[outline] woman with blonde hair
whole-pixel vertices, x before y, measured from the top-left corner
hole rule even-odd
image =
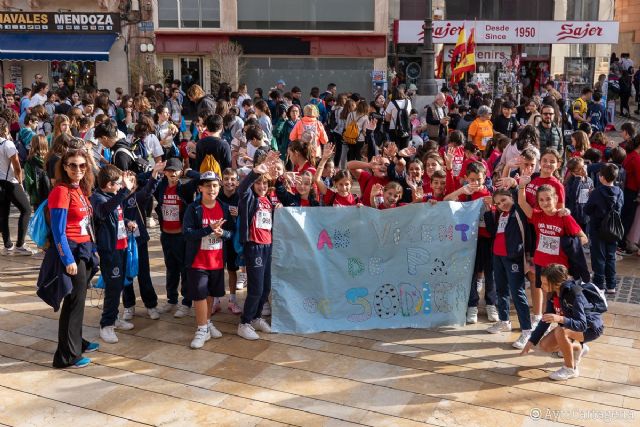
[[[54,121],[53,132],[47,136],[47,141],[50,147],[53,140],[54,140],[59,136],[64,133],[65,134],[72,135],[71,130],[71,124],[70,119],[67,115],[59,114],[55,116]]]
[[[201,86],[194,84],[189,87],[187,91],[187,96],[191,102],[196,104],[195,114],[196,118],[201,116],[200,112],[210,111],[210,114],[214,114],[216,110],[216,101],[211,95],[207,95]]]

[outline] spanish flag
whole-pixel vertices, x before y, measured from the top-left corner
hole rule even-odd
[[[454,84],[459,81],[458,76],[457,69],[460,63],[463,61],[466,54],[465,34],[465,30],[463,26],[460,32],[454,49],[452,53],[451,62],[451,68],[452,72],[450,82]]]
[[[454,74],[458,74],[463,75],[467,72],[475,72],[476,68],[475,53],[475,29],[471,29],[469,38],[466,45],[466,52],[462,60],[458,64],[454,70]]]
[[[437,56],[436,61],[437,68],[436,71],[436,78],[440,79],[442,77],[444,69],[444,46],[443,46]]]

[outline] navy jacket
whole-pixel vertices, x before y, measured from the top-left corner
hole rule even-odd
[[[562,249],[567,256],[569,265],[568,268],[570,275],[575,278],[579,278],[588,283],[591,279],[590,272],[583,246],[578,236],[564,236],[560,238],[560,245]]]
[[[262,176],[251,171],[241,182],[238,189],[239,197],[238,215],[239,223],[240,243],[246,243],[249,239],[249,234],[250,226],[258,208],[258,197],[254,192],[252,187],[255,181]]]
[[[571,214],[574,218],[581,226],[586,225],[589,221],[589,217],[584,212],[584,206],[587,201],[580,202],[580,194],[585,191],[589,192],[589,191],[593,190],[594,186],[592,179],[588,177],[584,180],[579,177],[571,176],[569,178],[564,186],[565,190],[565,207],[571,211]]]
[[[624,201],[624,192],[617,186],[608,186],[600,185],[593,191],[584,207],[584,213],[590,217],[590,235],[597,236],[602,220],[612,208],[620,214]]]
[[[213,229],[209,226],[205,227],[202,226],[202,205],[200,201],[196,201],[188,206],[183,217],[183,235],[186,242],[184,259],[186,267],[191,267],[201,245],[202,238],[213,233]],[[223,211],[224,218],[226,221],[223,225],[223,234],[221,238],[224,240],[231,239],[234,226],[234,219],[231,215],[227,205],[217,200]],[[223,245],[223,258],[226,259],[226,245]]]
[[[523,259],[526,248],[530,247],[532,238],[531,229],[528,225],[526,216],[519,206],[514,203],[509,215],[504,232],[506,245],[507,257],[511,259],[518,260]],[[484,213],[485,224],[487,230],[491,235],[494,240],[497,233],[499,218],[501,211],[488,211]],[[524,234],[524,242],[522,233],[516,217],[516,212],[519,216],[522,223]]]
[[[139,235],[135,240],[139,242],[148,242],[150,239],[146,226],[145,217],[141,216],[147,204],[152,197],[160,181],[157,179],[149,178],[145,186],[140,188],[128,197],[125,202],[124,217],[129,220],[137,223]]]
[[[301,198],[300,194],[294,194],[287,191],[282,180],[278,179],[275,187],[277,196],[280,201],[284,207],[297,207],[301,206]],[[313,197],[309,197],[309,205],[313,207],[314,206],[319,206],[318,201]]]
[[[604,327],[600,313],[589,311],[593,307],[587,300],[578,286],[581,282],[580,281],[568,280],[561,285],[559,297],[562,310],[565,320],[562,326],[567,329],[577,332],[584,332],[590,328],[602,330]],[[536,346],[551,324],[541,320],[531,336],[530,341]],[[556,314],[553,302],[553,294],[548,299],[545,313]]]
[[[116,194],[112,194],[106,193],[101,190],[94,192],[90,198],[94,214],[95,231],[97,251],[101,254],[106,254],[114,251],[117,240],[118,217],[117,208],[121,204],[124,213],[124,200],[129,196],[130,192],[126,187],[122,187]],[[125,218],[125,223],[129,222]]]
[[[186,178],[191,178],[191,181],[184,183],[178,182],[177,187],[177,195],[181,200],[185,207],[194,202],[195,198],[195,194],[200,174],[192,169],[186,172]],[[157,202],[156,211],[161,229],[162,229],[163,218],[162,211],[162,206],[164,198],[164,194],[168,186],[168,180],[165,176],[158,184],[153,194]],[[182,222],[185,210],[183,210],[181,214],[180,221]]]

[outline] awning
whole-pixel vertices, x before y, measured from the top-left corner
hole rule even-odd
[[[108,61],[110,48],[116,40],[117,34],[113,33],[103,34],[35,34],[13,33],[0,34],[0,59],[47,61]]]

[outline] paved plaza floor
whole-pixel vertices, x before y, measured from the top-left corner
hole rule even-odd
[[[236,336],[238,317],[225,312],[214,315],[214,324],[224,333],[222,338],[207,342],[202,350],[191,350],[188,346],[194,332],[194,317],[176,319],[167,313],[155,321],[146,318],[140,300],[134,330],[118,333],[121,342],[112,345],[101,343],[100,351],[91,354],[93,364],[83,369],[54,370],[50,367],[57,337],[57,315],[34,294],[40,260],[24,257],[0,257],[0,424],[15,426],[226,425],[232,426],[293,425],[377,425],[491,426],[604,425],[625,426],[640,425],[640,305],[614,301],[605,317],[606,334],[591,345],[592,350],[581,365],[581,376],[568,382],[550,382],[548,373],[560,367],[562,361],[537,352],[523,358],[511,346],[519,332],[502,337],[485,333],[486,318],[477,325],[459,328],[381,330],[304,335],[262,334],[263,339],[251,343]],[[618,263],[623,286],[628,286],[628,302],[640,291],[640,258],[630,257]],[[90,290],[85,318],[85,338],[97,341],[101,299],[97,290]],[[163,264],[157,229],[152,234],[151,251],[153,280],[162,301],[164,294]]]

